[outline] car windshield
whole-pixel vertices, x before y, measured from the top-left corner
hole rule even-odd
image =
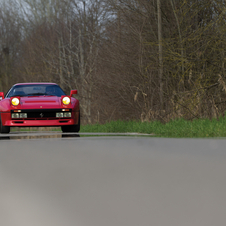
[[[27,85],[16,85],[12,87],[6,95],[6,97],[21,96],[45,96],[43,95],[50,96],[57,96],[59,97],[65,94],[61,88],[57,85],[47,84],[29,84]]]

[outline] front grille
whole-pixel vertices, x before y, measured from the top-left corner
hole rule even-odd
[[[43,120],[56,118],[56,112],[62,112],[62,109],[33,109],[31,110],[20,110],[21,113],[27,113],[27,118],[26,118],[27,120],[32,119]],[[11,110],[11,113],[14,113],[14,110]],[[70,108],[69,111],[66,112],[71,112],[71,110]],[[20,118],[19,120],[21,120]]]
[[[54,117],[55,119],[56,115],[56,112],[40,112],[42,113],[38,112],[28,112],[27,114],[27,118],[52,118]]]

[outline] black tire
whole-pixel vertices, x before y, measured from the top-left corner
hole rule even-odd
[[[1,114],[0,117],[0,131],[1,133],[5,133],[6,134],[10,132],[10,127],[8,126],[4,126],[2,125]]]
[[[80,113],[79,111],[79,115],[78,124],[77,125],[63,126],[61,126],[62,133],[63,132],[79,132],[80,130]]]

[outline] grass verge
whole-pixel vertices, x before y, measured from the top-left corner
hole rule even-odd
[[[137,133],[152,134],[156,137],[172,137],[179,138],[186,137],[190,138],[195,137],[200,138],[207,137],[226,137],[226,117],[221,117],[217,120],[218,119],[207,120],[209,119],[197,119],[192,121],[188,121],[183,119],[173,120],[169,122],[164,124],[158,121],[149,122],[129,121],[112,121],[105,124],[81,125],[81,129],[80,132],[101,133]],[[12,131],[61,131],[61,129],[57,127],[49,128],[42,127],[40,128],[12,128]]]
[[[81,132],[115,132],[119,133],[132,132],[152,134],[157,137],[174,137],[178,138],[183,137],[226,137],[226,117],[221,117],[217,120],[218,119],[207,120],[209,119],[200,119],[189,121],[183,119],[173,120],[165,124],[158,121],[148,122],[126,121],[113,121],[102,125],[98,124],[81,126]]]

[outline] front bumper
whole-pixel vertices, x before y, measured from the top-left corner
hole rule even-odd
[[[41,109],[43,110],[37,109],[38,110],[33,109],[31,110],[22,110],[21,112],[27,113],[28,114],[28,118],[24,118],[14,119],[11,118],[11,113],[13,113],[13,111],[9,112],[2,112],[1,114],[2,124],[3,126],[18,127],[45,127],[49,126],[53,127],[58,126],[75,125],[78,124],[79,112],[80,111],[69,111],[73,114],[71,118],[57,118],[55,117],[55,113],[63,109]]]

